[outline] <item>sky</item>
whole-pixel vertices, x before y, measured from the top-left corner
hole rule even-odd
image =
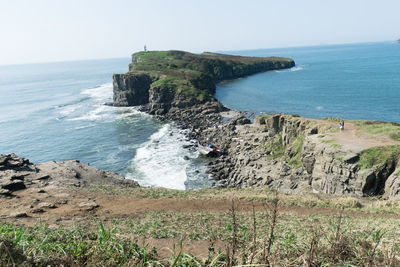
[[[400,0],[394,0],[228,0],[66,0],[0,0],[0,65],[106,58],[129,57],[132,53],[143,49],[146,43],[148,50],[161,50],[178,49],[197,53],[205,51],[221,51],[347,43],[386,41],[400,38]]]

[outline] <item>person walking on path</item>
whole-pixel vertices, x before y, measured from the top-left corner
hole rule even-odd
[[[345,130],[344,129],[344,121],[341,121],[339,125],[341,131]]]

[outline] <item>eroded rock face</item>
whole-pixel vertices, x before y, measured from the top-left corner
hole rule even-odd
[[[157,79],[147,74],[137,74],[133,75],[125,74],[113,74],[113,106],[132,106],[143,105],[149,103],[149,93],[150,85]]]
[[[37,188],[45,192],[44,188],[50,186],[74,186],[81,187],[97,185],[112,185],[136,187],[139,184],[135,181],[126,179],[115,173],[108,171],[100,170],[87,164],[83,164],[75,160],[60,162],[48,162],[37,165],[30,163],[28,159],[22,158],[14,154],[0,154],[0,196],[12,196],[13,192],[30,188]]]
[[[397,168],[388,178],[386,181],[384,191],[384,196],[387,198],[396,200],[400,200],[400,168]]]
[[[318,135],[318,129],[305,119],[284,115],[275,115],[265,118],[257,118],[254,124],[243,126],[232,126],[236,123],[230,123],[203,135],[203,140],[211,139],[218,144],[222,144],[222,148],[228,154],[210,163],[210,172],[217,186],[228,187],[260,187],[267,186],[279,189],[283,191],[296,193],[309,192],[341,195],[364,196],[379,195],[385,193],[385,197],[394,198],[400,193],[400,178],[394,175],[396,162],[388,162],[385,166],[378,168],[361,170],[357,165],[360,154],[347,152],[323,142]],[[269,148],[270,144],[277,142],[278,139],[284,151],[282,155],[276,155],[277,151]],[[301,144],[301,150],[297,146]]]

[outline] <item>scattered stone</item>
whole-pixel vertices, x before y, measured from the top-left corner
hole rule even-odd
[[[6,189],[13,192],[16,191],[26,189],[26,187],[23,181],[17,180],[8,180],[4,181],[2,180],[0,184],[0,186],[2,189]]]
[[[38,204],[38,207],[41,208],[52,208],[50,209],[56,208],[56,205],[52,203],[44,202],[42,202]]]
[[[64,199],[63,200],[59,200],[55,203],[58,204],[67,204],[68,202],[68,200]]]
[[[16,211],[18,212],[14,212],[8,215],[7,217],[10,218],[22,218],[27,217],[29,216],[25,213],[27,212],[20,212]]]
[[[46,180],[50,178],[51,177],[47,174],[36,174],[33,178],[33,180]]]
[[[10,196],[11,195],[11,191],[7,189],[0,189],[0,196]]]
[[[99,207],[99,205],[93,201],[89,201],[91,202],[82,202],[78,204],[78,207],[82,210],[89,211],[94,210],[94,209]]]
[[[30,212],[33,213],[43,213],[46,211],[42,208],[33,208],[35,209],[31,209]]]

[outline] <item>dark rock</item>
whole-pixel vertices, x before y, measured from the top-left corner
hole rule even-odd
[[[27,212],[20,212],[16,211],[18,212],[14,212],[8,215],[7,217],[12,218],[22,218],[27,217],[29,216],[25,213]]]
[[[356,163],[359,159],[359,154],[354,153],[351,153],[347,154],[347,155],[343,157],[343,162],[347,163],[352,164]]]
[[[29,211],[32,213],[43,213],[46,211],[42,208],[34,208]]]
[[[20,190],[26,189],[26,187],[23,181],[17,180],[16,181],[12,180],[7,180],[9,181],[1,181],[0,186],[2,189],[6,189],[12,191],[12,192]]]
[[[52,209],[57,208],[55,204],[46,202],[42,202],[38,204],[38,207],[41,208],[48,208]]]
[[[149,91],[151,83],[157,79],[147,74],[133,74],[135,75],[127,74],[113,74],[113,89],[114,87],[113,104],[115,106],[128,106],[143,105],[149,103]]]
[[[314,155],[310,154],[308,155],[307,155],[302,158],[302,162],[304,166],[306,169],[307,173],[312,174],[314,167],[315,159]]]
[[[318,134],[318,128],[316,127],[314,127],[310,129],[309,130],[307,134],[309,135],[313,135]]]
[[[0,189],[0,196],[10,196],[12,192],[10,190],[6,189]]]

